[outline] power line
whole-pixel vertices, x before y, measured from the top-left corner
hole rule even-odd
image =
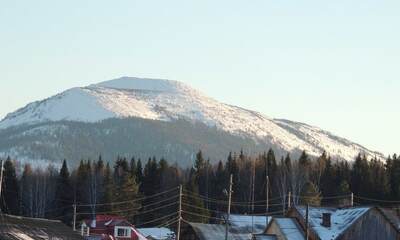
[[[78,207],[88,207],[99,206],[114,205],[118,205],[128,203],[136,202],[144,200],[153,198],[170,192],[175,191],[178,189],[176,188],[172,188],[174,189],[167,190],[163,192],[158,193],[150,196],[147,196],[130,200],[118,202],[113,202],[97,204],[77,204]]]
[[[178,202],[174,202],[172,203],[155,208],[154,208],[147,210],[143,211],[139,211],[136,215],[140,215],[146,213],[152,212],[155,211],[172,206],[178,204]],[[139,208],[133,208],[118,210],[113,211],[97,212],[94,214],[105,214],[114,213],[123,212],[134,211],[142,209],[143,207]],[[77,215],[93,215],[93,213],[77,213]],[[143,206],[146,207],[148,206]]]
[[[184,210],[182,210],[182,212],[187,214],[199,217],[202,217],[208,219],[222,220],[226,220],[222,218],[208,216],[201,214],[188,211]]]
[[[184,196],[191,198],[194,198],[202,200],[206,202],[217,203],[215,204],[224,205],[228,205],[229,203],[228,201],[220,200],[214,200],[206,199],[201,197],[184,194]],[[232,202],[231,204],[232,206],[247,207],[251,205],[253,203],[251,202]],[[265,201],[264,199],[264,204],[254,204],[255,207],[262,207],[266,206]],[[283,203],[279,203],[275,204],[269,204],[269,206],[281,206],[282,204]],[[261,202],[263,201],[258,201]]]
[[[137,225],[135,225],[135,227],[142,226],[146,225],[150,223],[157,222],[157,221],[171,217],[177,214],[178,213],[175,213],[171,214],[158,218],[145,222],[141,223]]]
[[[364,200],[377,202],[388,203],[396,203],[400,204],[400,201],[387,200],[379,199],[370,198],[358,196],[356,195],[354,195],[354,197],[360,199]]]
[[[185,190],[183,191],[189,193],[193,195],[191,195],[183,194],[190,197],[197,197],[197,198],[205,200],[205,201],[223,203],[227,203],[229,202],[225,200],[221,200],[209,197],[204,196],[188,190]],[[234,204],[238,205],[243,204],[251,204],[252,202],[253,201],[246,202],[232,201],[232,205]],[[281,197],[278,197],[274,198],[270,198],[269,200],[271,201],[275,200],[279,200],[283,198]],[[265,203],[266,200],[256,200],[258,201],[254,201],[254,203]],[[266,204],[262,205],[265,206],[265,205]]]

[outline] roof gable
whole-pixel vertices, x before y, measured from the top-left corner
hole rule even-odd
[[[310,229],[322,239],[335,239],[341,235],[347,230],[359,219],[367,212],[373,208],[371,207],[364,207],[342,208],[335,208],[313,207],[309,207],[309,223]],[[331,213],[331,227],[325,227],[321,225],[322,221],[322,213]],[[303,219],[302,220],[304,221],[306,213],[306,207],[302,206],[297,206],[296,209]]]
[[[287,239],[299,240],[303,240],[304,236],[300,226],[297,224],[296,219],[292,218],[282,217],[277,217],[272,219],[271,223],[269,226],[274,222],[279,228],[282,233],[286,238]]]

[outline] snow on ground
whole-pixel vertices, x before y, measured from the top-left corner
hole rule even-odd
[[[82,88],[74,88],[42,101],[33,103],[8,115],[0,123],[0,130],[13,126],[49,121],[70,120],[89,122],[95,122],[114,117],[136,117],[148,119],[167,121],[184,118],[184,119],[203,122],[209,126],[213,126],[233,134],[250,136],[259,141],[267,141],[280,148],[290,152],[297,150],[305,150],[311,155],[320,155],[324,149],[333,156],[339,156],[350,161],[360,152],[364,152],[369,156],[376,155],[363,147],[341,138],[335,136],[318,128],[284,120],[275,120],[253,111],[221,103],[182,83],[175,81],[155,79],[144,79],[123,77],[118,79],[108,81]]]

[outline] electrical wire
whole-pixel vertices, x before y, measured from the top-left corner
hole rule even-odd
[[[145,222],[141,223],[137,225],[134,225],[137,227],[146,225],[150,223],[157,222],[157,221],[171,217],[175,215],[177,215],[176,211],[175,213],[171,214],[158,218]]]
[[[175,187],[175,188],[158,193],[155,194],[150,196],[147,196],[130,200],[118,202],[113,202],[97,204],[78,204],[75,206],[80,207],[86,207],[99,206],[114,205],[118,205],[127,203],[136,202],[144,200],[153,198],[170,192],[178,190],[179,189]]]
[[[385,200],[379,199],[370,198],[358,196],[354,195],[354,198],[357,198],[363,200],[371,201],[375,202],[388,203],[395,203],[393,204],[397,203],[400,204],[400,201]]]
[[[172,203],[155,208],[154,208],[147,210],[143,211],[139,211],[136,215],[140,215],[142,214],[151,212],[166,208],[171,206],[179,204],[177,203],[179,202],[174,202]],[[134,208],[126,209],[111,211],[99,212],[95,212],[95,214],[106,214],[122,212],[136,211],[141,209],[144,207],[139,207],[141,208]],[[77,213],[77,215],[93,215],[93,213]]]

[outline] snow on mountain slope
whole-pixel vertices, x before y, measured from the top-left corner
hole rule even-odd
[[[153,79],[144,79],[123,77],[118,79],[108,81],[81,88],[74,88],[45,100],[33,103],[15,112],[8,115],[0,123],[0,129],[26,124],[30,124],[50,121],[71,120],[86,122],[95,122],[110,118],[136,117],[155,120],[170,121],[176,119],[183,119],[202,122],[209,126],[214,126],[227,132],[253,138],[258,141],[267,141],[276,146],[289,152],[296,150],[305,150],[312,155],[320,155],[324,149],[332,155],[349,160],[353,159],[358,153],[363,152],[373,157],[375,153],[349,141],[335,136],[318,128],[285,120],[275,120],[253,111],[221,103],[180,82],[167,80]]]

